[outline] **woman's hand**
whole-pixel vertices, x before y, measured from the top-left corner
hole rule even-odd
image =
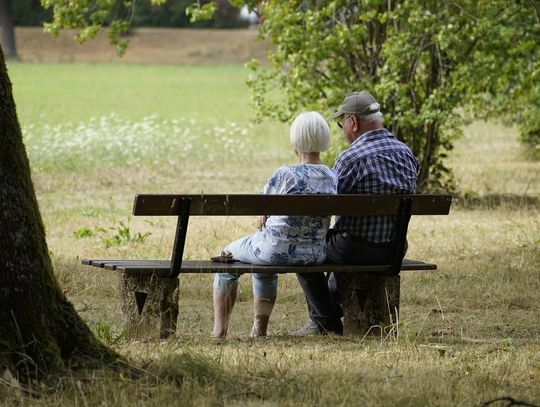
[[[265,225],[268,218],[268,216],[264,215],[262,216],[260,216],[257,220],[257,228],[258,230],[262,230],[262,229]]]

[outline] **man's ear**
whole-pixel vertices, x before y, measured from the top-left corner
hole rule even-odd
[[[351,118],[352,122],[353,120],[353,125],[352,129],[354,133],[358,132],[360,128],[360,124],[359,120],[356,115],[355,117],[354,114]]]

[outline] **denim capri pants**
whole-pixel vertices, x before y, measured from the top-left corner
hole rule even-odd
[[[231,252],[234,258],[243,262],[258,265],[270,265],[272,264],[256,257],[253,252],[253,248],[251,242],[253,236],[250,235],[237,240],[229,244],[224,250]],[[278,278],[277,273],[252,273],[253,292],[254,297],[263,298],[275,298],[277,295],[277,284]],[[244,273],[215,273],[213,289],[226,293],[235,294],[238,286],[238,279]]]

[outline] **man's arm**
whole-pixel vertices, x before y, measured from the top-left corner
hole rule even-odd
[[[340,155],[336,161],[334,165],[333,170],[337,178],[338,185],[337,186],[337,194],[353,194],[357,192],[358,164],[346,156]]]

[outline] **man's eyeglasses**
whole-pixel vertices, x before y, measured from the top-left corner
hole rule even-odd
[[[344,122],[349,118],[353,116],[351,115],[347,116],[346,116],[342,119],[337,121],[337,124],[340,129],[344,128],[343,127]]]

